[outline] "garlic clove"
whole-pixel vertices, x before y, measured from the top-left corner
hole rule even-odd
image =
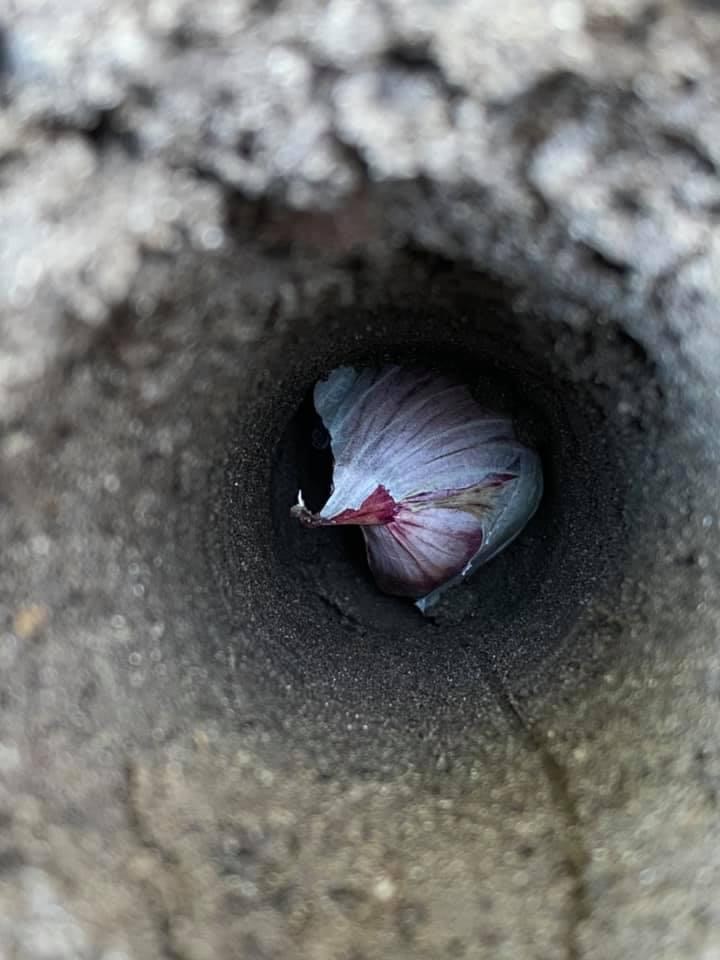
[[[434,372],[390,366],[359,370],[346,366],[337,369],[314,387],[314,404],[329,434],[334,461],[332,493],[321,510],[314,514],[305,507],[301,496],[292,511],[306,526],[359,524],[365,537],[369,564],[379,587],[389,593],[416,598],[424,613],[448,586],[472,573],[514,539],[534,513],[542,494],[542,474],[538,455],[516,439],[511,419],[482,409],[465,386]]]

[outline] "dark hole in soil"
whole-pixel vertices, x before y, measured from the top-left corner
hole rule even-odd
[[[422,279],[397,271],[401,292],[379,291],[376,309],[323,316],[301,336],[279,336],[267,345],[262,361],[265,388],[260,399],[243,405],[219,497],[217,540],[222,545],[215,571],[237,636],[249,638],[243,647],[244,669],[251,674],[266,707],[280,697],[284,719],[288,716],[287,696],[292,696],[302,716],[337,715],[339,736],[346,737],[348,717],[359,717],[413,738],[437,725],[465,724],[497,685],[520,689],[562,656],[575,625],[596,597],[612,595],[622,575],[628,533],[625,523],[628,478],[636,476],[647,453],[646,436],[631,423],[618,420],[618,401],[603,380],[604,371],[633,366],[639,391],[652,379],[644,357],[631,355],[608,328],[598,330],[596,343],[549,316],[543,320],[515,312],[508,292],[485,276],[449,268],[423,284]],[[466,383],[482,405],[512,415],[520,438],[537,449],[542,460],[545,492],[538,511],[516,541],[467,581],[449,591],[427,618],[411,602],[380,593],[368,568],[362,535],[357,529],[306,529],[289,513],[301,487],[307,504],[318,509],[328,496],[332,454],[311,400],[315,382],[343,363],[366,367],[392,363],[438,369]]]

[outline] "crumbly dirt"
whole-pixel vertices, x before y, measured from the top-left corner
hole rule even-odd
[[[362,960],[465,958],[708,960],[720,951],[718,791],[720,787],[720,610],[717,490],[720,424],[718,12],[716,4],[603,0],[417,2],[360,0],[198,3],[193,0],[33,0],[0,8],[0,954],[24,960],[183,958]],[[478,611],[438,627],[394,611],[392,632],[362,570],[344,550],[327,577],[288,558],[273,507],[279,439],[323,365],[370,350],[434,351],[457,323],[454,357],[481,333],[511,382],[562,383],[587,445],[567,446],[590,497],[602,491],[594,517],[563,504],[561,471],[544,535],[556,552],[527,566],[547,591],[535,616],[496,606],[492,644],[478,645]],[[620,462],[624,476],[608,479],[607,464]],[[302,594],[310,570],[314,599]]]

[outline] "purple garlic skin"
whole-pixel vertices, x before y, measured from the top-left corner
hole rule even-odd
[[[307,527],[359,524],[365,539],[369,566],[380,589],[390,594],[414,598],[421,611],[426,612],[445,589],[468,576],[502,550],[520,533],[537,509],[543,488],[541,464],[536,452],[518,441],[510,418],[483,410],[466,387],[437,373],[392,365],[376,369],[338,368],[314,387],[314,405],[330,436],[334,461],[331,496],[317,514],[305,508],[301,491],[292,512]]]

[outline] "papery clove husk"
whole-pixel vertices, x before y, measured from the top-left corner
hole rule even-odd
[[[377,369],[338,368],[314,386],[314,405],[329,434],[334,461],[331,496],[317,514],[307,510],[301,492],[292,511],[307,527],[358,524],[365,538],[369,565],[379,587],[388,594],[413,597],[424,613],[447,587],[468,576],[503,549],[518,535],[536,510],[542,494],[542,471],[537,453],[517,440],[510,417],[484,411],[464,386],[437,373],[392,365]]]

